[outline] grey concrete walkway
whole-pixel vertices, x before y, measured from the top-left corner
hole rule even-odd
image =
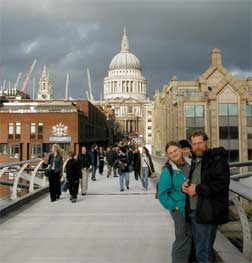
[[[97,176],[97,182],[90,182],[90,196],[80,197],[77,203],[70,203],[69,196],[65,194],[59,201],[51,203],[48,195],[28,209],[24,211],[0,225],[0,262],[7,263],[13,262],[39,263],[43,262],[52,263],[63,262],[72,263],[78,262],[97,263],[160,263],[171,262],[171,245],[174,239],[173,224],[170,216],[153,197],[154,187],[145,192],[141,189],[140,182],[133,179],[131,174],[130,183],[131,189],[121,194],[119,190],[119,179],[113,177],[108,179],[104,176]]]

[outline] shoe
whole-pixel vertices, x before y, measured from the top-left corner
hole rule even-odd
[[[144,188],[144,191],[147,191],[147,188]]]
[[[128,191],[129,190],[129,186],[127,186]]]
[[[109,178],[109,175],[107,175],[107,178]]]
[[[74,197],[72,200],[72,203],[76,203],[77,201],[76,197],[75,199]]]
[[[123,192],[124,190],[125,189],[121,189],[120,192]]]
[[[56,200],[57,199],[52,199],[51,202],[55,202]]]
[[[138,180],[138,177],[135,177],[135,180]]]
[[[86,193],[82,193],[82,196],[86,196]]]
[[[57,194],[56,199],[60,199],[60,195],[58,195]]]
[[[116,174],[114,177],[118,177]]]
[[[91,179],[92,181],[96,181],[96,178],[92,177]]]
[[[72,195],[69,199],[71,202],[73,199]]]

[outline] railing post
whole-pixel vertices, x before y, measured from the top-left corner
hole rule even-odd
[[[9,167],[5,167],[1,169],[0,174],[0,179],[2,175],[7,171]]]
[[[236,208],[238,212],[241,223],[243,236],[243,255],[247,258],[252,260],[252,252],[251,248],[252,246],[252,242],[251,231],[249,221],[244,209],[241,204],[239,200],[237,195],[231,192],[230,193],[230,197]]]
[[[23,164],[23,165],[20,170],[15,177],[14,183],[13,185],[13,189],[11,197],[12,201],[13,200],[17,199],[17,191],[18,183],[20,176],[24,170],[29,164],[30,163],[27,163]]]
[[[39,168],[44,161],[45,160],[41,160],[35,168],[33,172],[32,172],[29,188],[29,192],[32,192],[34,189],[34,182],[36,174]]]

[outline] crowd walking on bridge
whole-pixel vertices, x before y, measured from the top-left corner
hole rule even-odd
[[[151,156],[147,148],[145,147],[140,147],[136,144],[128,142],[123,143],[119,141],[119,144],[107,147],[106,150],[101,146],[98,148],[97,144],[92,145],[88,152],[86,145],[81,147],[81,151],[76,157],[72,151],[68,153],[66,161],[64,165],[60,146],[56,144],[53,145],[47,163],[47,172],[49,183],[51,202],[54,202],[61,197],[61,191],[65,192],[69,189],[70,199],[74,204],[77,200],[77,196],[79,191],[79,183],[81,186],[81,195],[86,196],[88,191],[89,175],[91,173],[91,181],[97,181],[97,169],[101,177],[107,171],[106,176],[110,179],[113,170],[113,177],[119,177],[119,181],[120,193],[130,189],[130,180],[129,174],[134,171],[135,179],[136,180],[140,179],[144,192],[148,190],[148,179],[155,171]],[[108,166],[106,170],[104,169],[105,165]],[[64,182],[61,188],[61,182],[64,181]],[[63,176],[64,172],[67,176]]]
[[[226,150],[222,147],[210,149],[208,145],[208,135],[202,130],[194,130],[189,140],[171,141],[167,143],[165,149],[167,156],[167,160],[161,172],[157,186],[157,197],[163,207],[169,211],[174,223],[175,233],[175,239],[172,250],[172,263],[185,262],[215,262],[214,244],[218,226],[228,221],[228,211],[230,174]],[[147,148],[128,143],[115,145],[104,148],[95,144],[88,150],[84,145],[77,157],[70,151],[68,155],[68,159],[64,168],[59,145],[53,145],[51,154],[48,159],[48,172],[50,195],[52,203],[61,197],[61,181],[63,169],[66,173],[66,182],[70,195],[71,202],[76,203],[80,183],[81,185],[81,194],[85,196],[88,190],[88,179],[91,172],[91,181],[96,181],[96,173],[98,169],[100,176],[106,171],[106,177],[110,179],[113,171],[113,177],[119,177],[119,188],[121,192],[130,189],[129,173],[134,172],[135,181],[140,179],[143,191],[148,191],[148,179],[155,171],[151,156]],[[62,190],[66,191],[63,184]],[[107,170],[103,170],[106,164]]]

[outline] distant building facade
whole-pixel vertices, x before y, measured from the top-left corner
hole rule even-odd
[[[109,66],[108,75],[104,79],[104,103],[112,106],[115,111],[115,119],[118,127],[118,131],[126,135],[134,133],[138,134],[144,137],[144,142],[151,141],[151,132],[147,133],[147,125],[151,126],[151,122],[147,123],[146,113],[152,111],[153,101],[146,97],[147,85],[147,81],[143,75],[139,60],[135,55],[130,52],[129,47],[128,36],[125,30],[124,31],[120,53],[114,56]]]
[[[0,109],[0,162],[10,162],[26,160],[45,156],[50,150],[52,144],[57,143],[63,148],[65,153],[70,150],[78,154],[82,145],[89,146],[94,143],[102,145],[106,145],[109,139],[109,135],[106,115],[88,101],[84,100],[68,101],[57,100],[47,101],[41,101],[24,100],[20,101],[13,101],[5,102]]]
[[[224,146],[228,151],[228,156],[230,161],[244,161],[252,158],[252,77],[244,78],[238,78],[231,75],[222,64],[222,55],[220,50],[214,49],[211,53],[211,65],[196,81],[178,81],[174,75],[169,83],[163,86],[163,91],[155,91],[155,100],[153,118],[153,140],[152,142],[154,153],[159,154],[165,154],[165,144],[170,140],[177,140],[185,138],[189,138],[192,131],[197,128],[202,128],[209,134],[211,147]]]

